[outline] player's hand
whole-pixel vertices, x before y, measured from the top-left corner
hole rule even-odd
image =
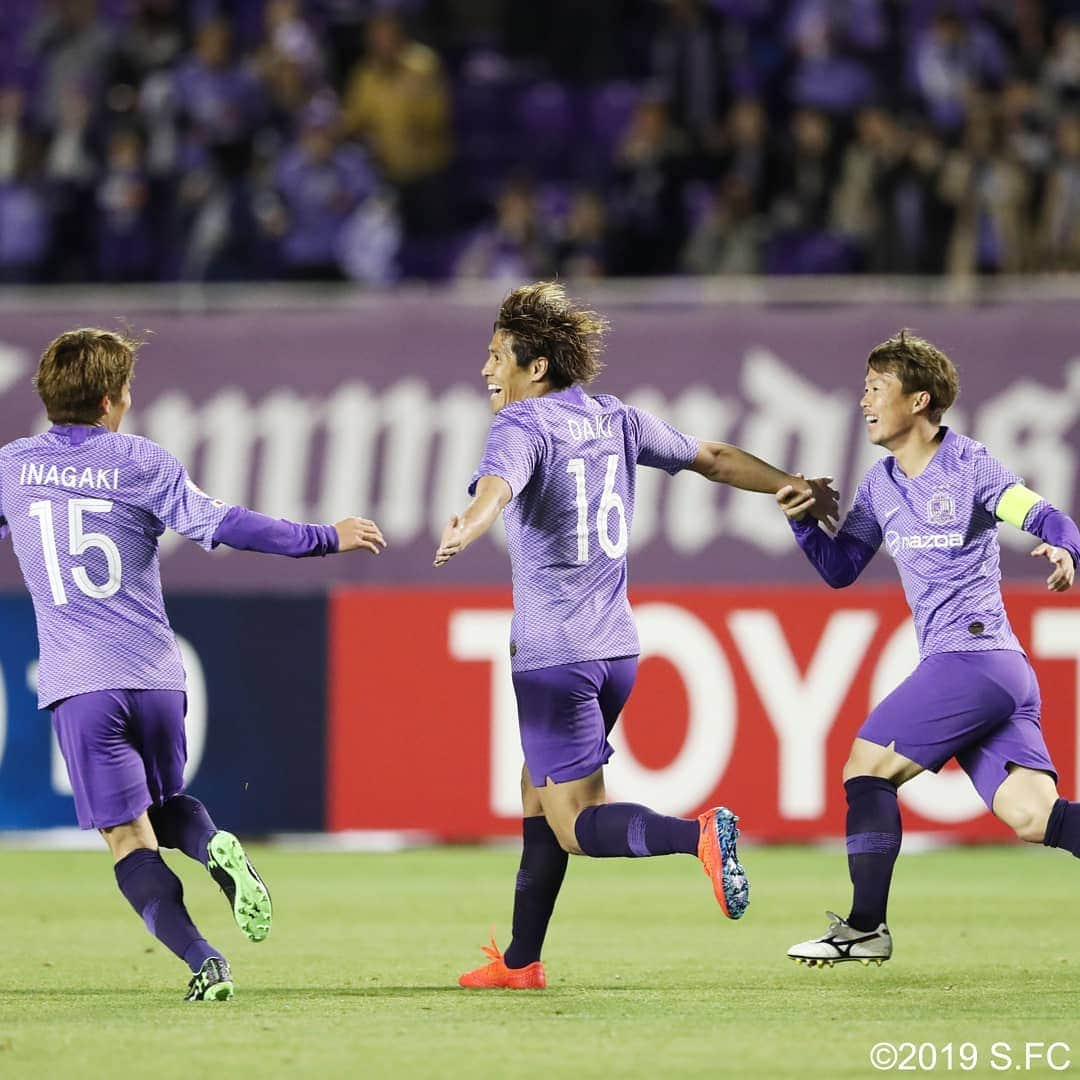
[[[1031,553],[1032,557],[1046,557],[1055,568],[1047,580],[1048,589],[1057,592],[1063,592],[1069,589],[1074,582],[1075,568],[1071,555],[1065,549],[1045,543],[1041,543]]]
[[[338,540],[338,552],[342,553],[357,550],[365,550],[377,555],[387,546],[379,528],[372,520],[356,517],[349,517],[335,524]]]
[[[436,553],[433,565],[437,567],[443,565],[464,548],[464,529],[459,515],[453,515],[443,530],[439,546]]]
[[[825,477],[811,478],[808,482],[814,497],[814,504],[810,511],[811,516],[823,524],[828,532],[833,533],[837,532],[837,524],[839,517],[839,495],[837,490],[832,487],[833,477]]]
[[[831,487],[833,477],[822,477],[807,481],[802,474],[797,474],[794,482],[781,488],[775,495],[776,501],[786,515],[792,520],[801,520],[808,515],[821,522],[830,533],[836,533],[836,522],[839,515],[838,492]]]

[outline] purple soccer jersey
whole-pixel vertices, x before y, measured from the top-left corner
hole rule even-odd
[[[214,534],[230,507],[205,495],[191,482],[182,464],[157,444],[137,436],[114,433],[102,427],[56,426],[42,435],[17,440],[0,448],[0,520],[6,518],[20,567],[35,608],[39,642],[38,701],[43,708],[69,696],[104,690],[185,690],[185,675],[178,647],[166,617],[160,581],[157,538],[169,527],[210,550]]]
[[[699,442],[649,413],[634,408],[609,395],[590,396],[577,386],[505,405],[493,421],[482,460],[468,490],[473,495],[481,475],[497,475],[509,484],[513,497],[503,512],[513,577],[514,607],[511,641],[512,670],[522,671],[562,664],[637,655],[639,639],[627,598],[627,548],[633,520],[636,466],[640,464],[676,473],[695,459]]]
[[[891,455],[875,464],[860,483],[851,509],[840,531],[840,539],[851,536],[875,552],[882,543],[896,564],[915,623],[921,657],[943,652],[1004,650],[1023,651],[1008,621],[1000,590],[1000,555],[995,510],[1002,493],[1022,480],[988,453],[984,445],[948,429],[927,468],[913,480],[905,475]]]

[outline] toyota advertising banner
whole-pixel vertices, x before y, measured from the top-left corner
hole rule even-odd
[[[176,597],[169,604],[188,672],[189,783],[225,826],[251,834],[296,830],[413,830],[444,840],[475,839],[518,831],[521,757],[509,660],[510,595],[506,589],[475,587],[445,590],[346,588],[324,597]],[[917,663],[914,630],[898,587],[858,587],[840,592],[802,584],[790,587],[638,587],[631,592],[643,650],[639,679],[613,740],[617,750],[608,768],[608,795],[688,816],[720,800],[742,813],[746,834],[771,841],[843,835],[844,807],[840,771],[852,738],[869,709],[905,677]],[[35,628],[28,598],[0,598],[0,830],[74,825],[70,789],[47,714],[35,709]],[[1005,591],[1010,618],[1036,669],[1043,692],[1043,727],[1066,796],[1077,796],[1080,741],[1080,598],[1027,587]],[[938,777],[922,777],[902,789],[907,828],[963,839],[1007,839],[1012,835],[988,815],[959,769],[950,765]]]
[[[844,804],[841,769],[852,739],[867,712],[912,670],[918,661],[914,631],[899,588],[863,588],[834,593],[821,586],[785,588],[636,588],[631,593],[642,645],[640,677],[612,740],[617,750],[606,771],[609,799],[642,802],[663,812],[691,816],[720,801],[739,812],[746,835],[763,840],[802,840],[843,834]],[[520,830],[520,752],[508,649],[510,612],[509,594],[492,588],[445,591],[356,590],[337,593],[331,603],[327,824],[330,829],[416,829],[452,841]],[[1014,628],[1033,661],[1043,693],[1043,726],[1064,795],[1077,796],[1080,662],[1080,602],[1034,589],[1009,589],[1005,597]],[[902,788],[906,830],[936,832],[963,839],[1009,839],[1012,833],[988,814],[963,773],[953,763],[936,776],[926,774]]]
[[[118,302],[106,310],[5,313],[0,321],[0,437],[5,441],[40,427],[44,418],[29,380],[43,345],[64,328],[89,323],[116,325],[117,315],[153,332],[136,372],[134,409],[124,428],[158,440],[188,463],[193,479],[216,498],[299,520],[334,520],[356,511],[378,520],[391,546],[380,559],[312,560],[294,564],[218,550],[211,556],[171,535],[163,539],[163,570],[168,590],[312,590],[336,584],[503,584],[508,569],[497,535],[436,574],[430,564],[442,523],[465,502],[465,488],[481,453],[491,414],[480,373],[496,307],[436,294],[370,299],[353,310],[265,310],[196,314],[125,312]],[[655,411],[690,433],[736,443],[791,470],[835,476],[846,506],[862,473],[881,453],[867,442],[858,406],[868,349],[902,326],[913,326],[946,349],[960,366],[964,388],[949,423],[984,442],[1035,489],[1063,508],[1076,508],[1080,444],[1080,322],[1075,304],[1010,304],[973,308],[896,305],[816,307],[667,305],[605,308],[612,322],[607,368],[595,386]],[[632,541],[631,580],[641,583],[797,582],[805,580],[805,565],[771,500],[706,484],[697,476],[668,477],[642,469]],[[1040,570],[1024,558],[1027,537],[1002,529],[1005,576],[1036,577]],[[0,557],[0,591],[21,586],[14,560]],[[867,580],[889,581],[893,569],[880,559]]]

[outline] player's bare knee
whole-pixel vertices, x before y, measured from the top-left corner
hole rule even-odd
[[[888,776],[886,754],[872,754],[860,749],[853,749],[843,767],[842,776],[844,782],[859,776]]]
[[[843,779],[845,783],[853,778],[862,776],[885,779],[899,787],[923,771],[923,767],[896,752],[894,744],[882,746],[858,739],[853,746],[843,769]]]
[[[1051,812],[1058,798],[1058,793],[1053,778],[1044,773],[1018,768],[1011,768],[1008,777],[997,790],[993,802],[992,811],[1002,822],[1011,827],[1020,839],[1030,843],[1040,843],[1044,840]]]
[[[543,809],[540,797],[528,774],[527,769],[523,767],[520,784],[523,813],[523,817],[531,817],[543,814]]]
[[[558,827],[552,823],[552,829],[560,846],[564,852],[574,855],[582,855],[583,853],[577,840],[573,822],[567,823],[563,822]]]
[[[559,814],[548,812],[544,815],[561,849],[569,854],[581,855],[582,851],[578,844],[575,829],[576,813],[568,814]]]
[[[861,763],[857,760],[854,755],[850,755],[844,765],[842,771],[842,779],[844,783],[858,776],[867,775],[865,769],[861,767]]]
[[[1045,838],[1048,814],[1028,811],[1021,822],[1014,826],[1015,833],[1023,841],[1034,844],[1041,844]]]
[[[1041,807],[1032,803],[1015,801],[999,806],[995,806],[995,813],[1003,822],[1011,827],[1019,839],[1032,844],[1040,844],[1044,841],[1050,811],[1049,807]]]

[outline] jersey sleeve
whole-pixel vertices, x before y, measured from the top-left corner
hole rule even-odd
[[[135,457],[142,470],[142,499],[144,507],[158,518],[163,525],[194,541],[207,550],[211,550],[215,533],[230,509],[224,502],[212,498],[200,489],[189,477],[183,464],[165,449],[147,440],[140,440]]]
[[[845,518],[839,532],[839,536],[852,538],[866,545],[876,552],[882,542],[882,533],[874,510],[871,491],[870,473],[861,482],[856,491],[852,506]]]
[[[1022,479],[993,456],[984,448],[980,448],[973,457],[975,501],[984,508],[989,515],[994,516],[1001,496],[1012,486],[1022,484]]]
[[[529,421],[525,413],[504,411],[496,415],[489,432],[482,459],[469,484],[468,493],[474,496],[480,477],[487,475],[495,475],[505,480],[511,489],[512,497],[517,497],[528,483],[542,458],[545,444],[542,436]]]
[[[657,468],[675,474],[690,465],[697,456],[699,443],[696,438],[684,433],[653,414],[627,405],[626,409],[628,421],[635,433],[637,446],[637,463],[649,467]]]

